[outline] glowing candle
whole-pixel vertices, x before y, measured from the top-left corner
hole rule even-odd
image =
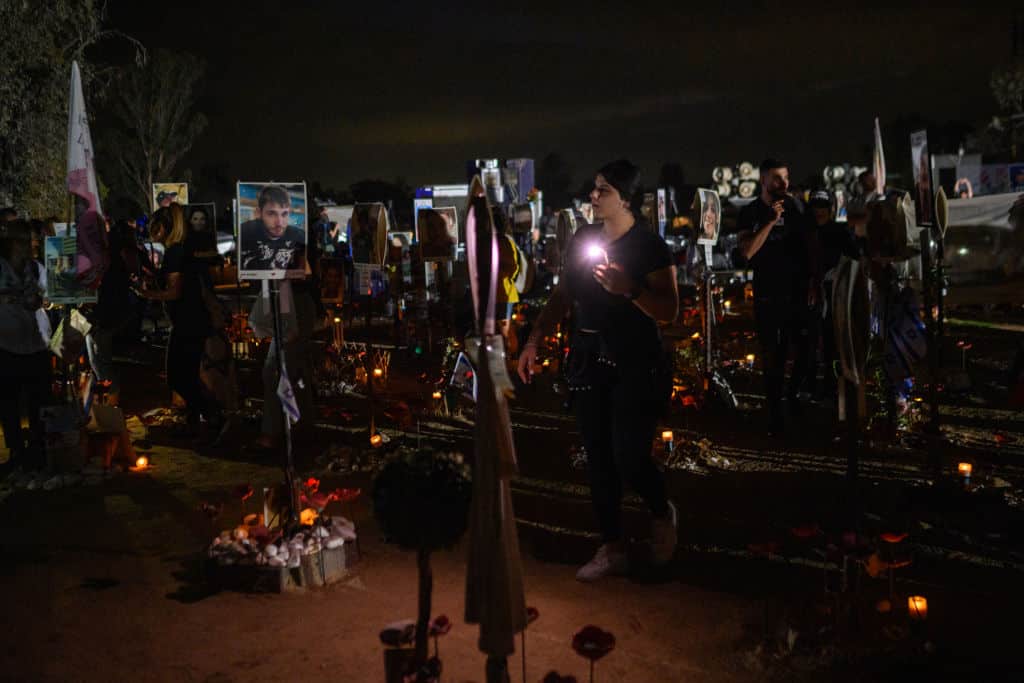
[[[959,474],[963,477],[965,483],[969,483],[973,468],[972,464],[968,462],[962,462],[958,464],[958,470]]]
[[[663,442],[667,443],[671,443],[673,441],[674,437],[673,431],[669,430],[663,431],[661,436]]]
[[[731,300],[725,300],[724,303],[724,307],[726,311],[730,311],[732,303]]]
[[[149,463],[148,457],[144,455],[137,456],[135,463],[135,468],[141,470],[147,468]]]
[[[383,376],[383,369],[378,367],[373,369],[373,376],[379,378]]]
[[[754,363],[756,358],[754,354],[748,354],[746,357],[746,362],[752,367]]]
[[[383,441],[381,434],[375,432],[370,438],[370,442],[372,447],[378,447],[382,445]]]
[[[927,601],[925,597],[921,596],[908,596],[908,610],[911,620],[918,621],[924,621],[927,617]]]
[[[442,397],[442,392],[438,391],[434,391],[431,397],[435,400],[440,400]]]

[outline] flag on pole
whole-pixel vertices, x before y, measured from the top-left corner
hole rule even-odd
[[[286,414],[290,423],[294,424],[299,421],[301,416],[296,397],[288,377],[282,372],[277,389],[277,395]]]
[[[70,193],[89,201],[89,210],[101,213],[100,203],[93,159],[93,147],[83,93],[79,66],[75,60],[72,64],[69,106],[67,177],[67,186]]]
[[[874,121],[874,140],[873,163],[873,173],[875,177],[877,185],[877,191],[879,195],[884,195],[886,186],[886,169],[884,153],[879,122],[877,116]]]

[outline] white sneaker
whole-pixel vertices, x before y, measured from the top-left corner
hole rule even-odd
[[[664,519],[654,519],[652,523],[652,546],[654,562],[658,565],[665,565],[674,557],[677,541],[678,514],[676,506],[672,502],[668,501],[669,514]]]
[[[579,569],[576,575],[577,580],[583,582],[592,582],[607,576],[625,575],[628,570],[628,558],[625,553],[611,549],[609,545],[605,544],[599,548],[594,556],[589,562]]]

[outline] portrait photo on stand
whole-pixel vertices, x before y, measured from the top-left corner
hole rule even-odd
[[[153,209],[165,208],[174,202],[184,206],[189,203],[189,193],[188,184],[184,182],[164,182],[162,183],[155,183],[152,187],[152,195]]]
[[[425,209],[420,209],[417,222],[418,223],[422,258],[424,262],[453,260],[458,238],[458,229],[457,212],[454,206]]]
[[[698,240],[698,244],[715,244],[718,238],[721,222],[721,202],[717,192],[709,189],[698,189],[698,198],[700,210]]]
[[[320,264],[321,300],[325,303],[341,305],[344,301],[345,281],[345,264],[343,259],[337,258],[321,258]]]
[[[847,200],[846,193],[841,189],[836,189],[834,193],[835,222],[848,222]]]
[[[926,130],[913,132],[910,137],[913,175],[915,192],[915,206],[916,226],[921,227],[934,227],[933,209],[934,203],[934,197],[932,189],[931,168]]]
[[[351,249],[353,263],[370,264],[378,267],[383,265],[387,252],[387,234],[389,229],[387,209],[380,203],[363,203],[355,205],[351,216],[348,241]]]
[[[302,278],[306,272],[306,249],[308,233],[306,187],[304,182],[283,183],[269,182],[241,182],[237,184],[238,263],[240,279],[259,280],[268,279]]]

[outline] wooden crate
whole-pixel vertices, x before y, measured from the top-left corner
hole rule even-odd
[[[320,553],[303,556],[300,565],[294,568],[242,564],[222,565],[211,558],[208,563],[208,578],[214,586],[221,589],[252,593],[280,593],[301,591],[311,587],[319,587],[337,582],[349,575],[352,566],[358,561],[358,552],[355,545],[347,543],[338,548],[320,550],[323,555],[323,571],[321,572]]]

